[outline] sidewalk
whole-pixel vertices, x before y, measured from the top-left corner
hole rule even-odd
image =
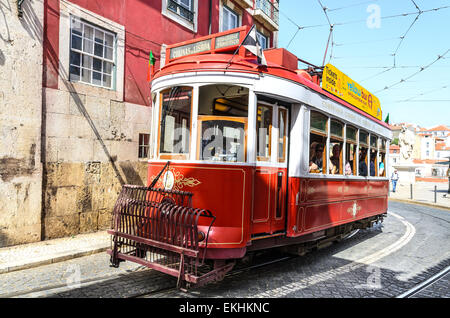
[[[50,240],[9,247],[0,248],[0,274],[34,267],[59,262],[78,257],[106,251],[110,246],[110,236],[104,231],[94,233],[82,234],[71,237]]]
[[[426,205],[450,209],[450,195],[447,193],[448,189],[448,183],[441,183],[437,182],[433,183],[429,182],[416,182],[412,187],[413,191],[411,200],[411,188],[410,184],[397,184],[396,193],[392,192],[392,184],[390,184],[390,190],[389,199],[396,201],[401,201],[411,203],[425,204]],[[436,187],[436,202],[434,202],[435,198],[435,185]]]

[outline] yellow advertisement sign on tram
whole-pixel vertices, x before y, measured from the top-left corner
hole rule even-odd
[[[344,100],[350,104],[378,119],[382,121],[382,114],[379,99],[354,81],[331,64],[327,64],[324,69],[323,73],[322,84],[323,89]]]

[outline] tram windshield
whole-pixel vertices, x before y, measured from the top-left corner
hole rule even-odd
[[[248,89],[239,86],[223,85],[216,85],[208,85],[200,87],[199,98],[198,121],[198,140],[199,150],[197,156],[198,160],[237,162],[246,162],[246,135],[248,118]]]

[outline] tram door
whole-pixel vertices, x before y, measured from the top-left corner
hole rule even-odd
[[[288,119],[288,113],[287,108],[281,106],[262,103],[258,103],[257,112],[257,143],[256,147],[257,153],[257,163],[255,171],[253,194],[252,235],[263,234],[271,234],[285,230],[286,207],[287,161]]]

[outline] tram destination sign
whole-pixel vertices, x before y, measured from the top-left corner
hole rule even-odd
[[[322,86],[323,89],[342,99],[361,110],[382,121],[382,113],[379,99],[357,83],[352,80],[352,79],[332,65],[331,64],[327,64],[324,69],[323,73]]]
[[[215,49],[220,49],[225,47],[234,46],[239,44],[240,36],[240,32],[234,32],[236,33],[226,34],[228,35],[219,36],[215,38]]]
[[[171,48],[170,53],[170,59],[171,59],[187,55],[195,54],[198,53],[211,50],[211,39],[201,41],[188,44],[177,47]]]

